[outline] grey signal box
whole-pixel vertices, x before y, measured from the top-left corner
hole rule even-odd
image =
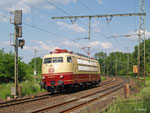
[[[14,24],[18,25],[22,25],[22,10],[15,10],[14,17]]]
[[[17,35],[18,37],[22,37],[22,26],[18,26],[18,31]]]
[[[12,96],[16,95],[16,88],[15,87],[11,87],[11,94]]]

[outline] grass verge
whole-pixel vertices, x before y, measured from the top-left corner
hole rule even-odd
[[[41,90],[39,84],[39,82],[29,81],[25,81],[20,83],[19,82],[19,86],[23,87],[22,88],[22,96],[25,96],[35,94],[39,92],[41,92],[45,90]],[[1,84],[0,87],[0,97],[1,99],[5,99],[9,96],[11,96],[11,87],[15,86],[14,85],[13,83],[10,83],[6,84]]]
[[[101,80],[104,81],[102,80],[106,80],[106,76],[101,76]]]
[[[129,98],[125,99],[126,98],[119,98],[116,103],[109,108],[107,112],[108,113],[150,113],[150,77],[147,77],[146,80],[146,87],[142,88],[140,92],[138,94],[134,95]]]
[[[45,91],[46,90],[41,90],[39,84],[39,79],[36,83],[33,81],[25,81],[20,83],[19,86],[23,87],[22,88],[22,96],[26,96],[38,93],[39,92]],[[15,86],[14,85],[14,83],[9,83],[7,84],[1,84],[0,87],[0,99],[6,99],[8,96],[11,97],[11,87]],[[101,77],[102,81],[106,79],[106,77],[102,76]]]

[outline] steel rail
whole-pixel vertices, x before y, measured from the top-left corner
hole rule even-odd
[[[92,96],[97,94],[100,93],[111,90],[111,89],[118,86],[121,86],[113,91],[116,91],[121,88],[122,88],[122,87],[124,83],[124,79],[122,82],[116,85],[113,85],[113,86],[106,89],[100,90],[96,92],[89,94],[85,96],[83,96],[79,98],[75,98],[71,100],[60,103],[52,106],[48,107],[38,110],[31,112],[32,113],[38,113],[51,110],[56,108],[59,107],[66,105],[79,100]],[[66,112],[68,110],[73,109],[82,105],[83,104],[87,103],[87,100],[86,102],[76,106],[70,108],[64,111],[60,111],[62,112]],[[103,95],[105,96],[111,93],[111,92],[107,93]]]
[[[113,93],[113,92],[117,91],[123,87],[125,82],[125,81],[129,82],[129,79],[126,80],[123,78],[124,79],[123,82],[115,86],[117,87],[117,86],[119,87],[111,91],[99,96],[92,99],[87,102],[87,101],[84,102],[75,106],[69,108],[65,110],[63,110],[60,112],[58,113],[67,113],[71,111],[75,111],[74,110],[82,107],[95,101],[99,100],[108,95]]]
[[[21,104],[29,102],[36,101],[44,99],[49,98],[49,97],[54,98],[54,97],[62,95],[63,94],[57,94],[53,95],[49,94],[45,94],[43,95],[31,97],[23,98],[17,100],[13,100],[2,102],[0,102],[0,108],[2,108],[15,105]],[[102,82],[98,85],[102,86],[100,85],[105,85],[110,83],[116,80],[116,77],[115,80],[112,78],[111,79],[104,82]]]

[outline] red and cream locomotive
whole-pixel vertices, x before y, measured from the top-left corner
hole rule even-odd
[[[40,86],[48,91],[53,93],[68,89],[72,89],[73,87],[77,87],[91,85],[95,85],[95,86],[100,83],[101,79],[100,70],[100,66],[98,62],[98,61],[91,59],[93,58],[86,57],[80,54],[73,54],[73,52],[62,49],[55,49],[55,51],[54,52],[50,52],[50,54],[44,56],[42,66],[42,81],[40,82]]]

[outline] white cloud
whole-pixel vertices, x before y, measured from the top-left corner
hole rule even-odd
[[[0,22],[5,22],[5,23],[10,21],[6,18],[4,17],[2,17],[0,16]],[[0,12],[0,15],[3,15],[4,15],[4,14]]]
[[[10,46],[10,42],[6,41],[7,42],[0,42],[0,46]]]
[[[98,27],[100,23],[98,21],[94,20],[94,23],[92,25],[92,30],[96,32],[100,32],[100,29]]]
[[[79,43],[72,41],[70,41],[66,40],[61,43],[65,46],[80,48],[85,47],[97,48],[108,49],[112,49],[113,47],[111,43],[109,42],[103,42],[95,41],[87,43],[81,43],[83,44]]]
[[[145,37],[146,39],[150,38],[150,32],[149,31],[145,31]]]
[[[101,45],[103,49],[108,49],[112,48],[112,44],[109,42],[102,42]]]
[[[69,46],[72,47],[81,48],[81,45],[79,43],[72,41],[66,40],[61,43],[65,46]]]
[[[76,32],[86,32],[86,30],[82,27],[75,23],[73,24],[69,24],[62,22],[58,21],[56,24],[60,26],[61,26],[62,29],[66,28],[65,27],[71,30],[74,30]]]
[[[51,42],[46,43],[42,41],[37,41],[35,42],[39,45],[34,48],[38,50],[52,51],[55,49],[60,48],[58,47],[57,47],[50,43]]]
[[[30,5],[36,6],[43,7],[47,9],[53,9],[54,7],[47,3],[43,0],[0,0],[0,9],[7,11],[14,11],[15,9],[19,9],[23,10],[24,15],[26,13],[30,13],[31,9]],[[76,0],[46,0],[50,2],[50,3],[59,4],[66,5],[70,3],[70,2],[74,2],[75,4]]]
[[[132,31],[128,33],[125,35],[130,35],[128,37],[124,37],[132,40],[138,40],[139,36],[138,37],[139,31],[133,32],[135,31]],[[145,37],[147,40],[150,36],[150,32],[149,31],[145,31]]]
[[[95,48],[99,47],[103,49],[111,49],[112,48],[112,44],[109,42],[104,42],[94,41],[96,42],[91,42],[90,41],[89,46]]]
[[[96,47],[101,46],[101,43],[98,41],[94,41],[96,42],[90,42],[89,45],[91,47]]]
[[[23,48],[24,49],[22,50],[33,51],[33,48],[31,47],[29,47],[25,45]]]
[[[98,0],[98,3],[101,4],[102,2],[102,0]]]
[[[38,52],[42,53],[44,53],[48,52],[53,51],[58,48],[60,47],[55,46],[49,41],[44,42],[42,41],[31,41],[32,44],[34,44],[34,46],[29,46],[25,45],[23,48],[25,50],[30,51],[34,51],[35,48]]]

